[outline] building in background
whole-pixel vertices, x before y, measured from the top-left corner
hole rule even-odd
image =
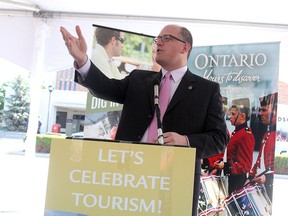
[[[48,88],[43,89],[42,92],[41,103],[39,113],[40,118],[43,125],[41,133],[61,133],[71,137],[71,134],[83,131],[85,115],[87,94],[88,90],[74,82],[74,68],[70,68],[64,70],[58,71],[53,75]]]

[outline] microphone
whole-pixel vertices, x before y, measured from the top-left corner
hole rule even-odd
[[[162,126],[160,109],[159,104],[159,87],[160,81],[156,79],[153,81],[154,89],[154,103],[156,116],[157,122],[157,126],[158,142],[160,144],[164,144],[164,139]]]
[[[160,81],[158,79],[154,79],[153,81],[154,89],[154,106],[159,106],[159,87]]]

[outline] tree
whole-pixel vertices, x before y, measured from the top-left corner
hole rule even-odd
[[[5,103],[5,108],[3,112],[3,118],[8,129],[14,131],[20,131],[24,132],[27,128],[26,124],[29,114],[29,107],[30,107],[28,91],[29,93],[29,84],[27,80],[24,80],[20,75],[7,84],[7,87],[10,87],[12,90],[11,96],[7,95],[7,90],[6,93]]]
[[[1,87],[0,85],[0,110],[3,110],[4,106],[5,91],[5,85],[4,83]]]
[[[2,122],[3,110],[4,106],[5,92],[5,85],[4,83],[1,87],[0,85],[0,123]]]

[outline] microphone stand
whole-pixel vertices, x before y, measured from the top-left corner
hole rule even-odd
[[[160,116],[160,109],[158,105],[159,104],[155,104],[155,110],[157,122],[157,126],[158,142],[160,144],[164,144],[164,140],[163,131],[162,124]]]
[[[157,123],[157,131],[158,143],[160,144],[164,144],[163,130],[162,127],[161,117],[159,103],[159,85],[160,81],[155,79],[153,82],[154,86],[154,101],[155,111]]]

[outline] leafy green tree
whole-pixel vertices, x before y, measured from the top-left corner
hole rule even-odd
[[[11,95],[6,97],[5,102],[5,109],[3,112],[3,118],[8,129],[12,131],[22,131],[22,132],[26,131],[26,122],[28,118],[29,114],[30,103],[29,100],[29,84],[27,80],[24,80],[20,75],[7,84],[7,87],[9,87],[13,90],[14,90]]]

